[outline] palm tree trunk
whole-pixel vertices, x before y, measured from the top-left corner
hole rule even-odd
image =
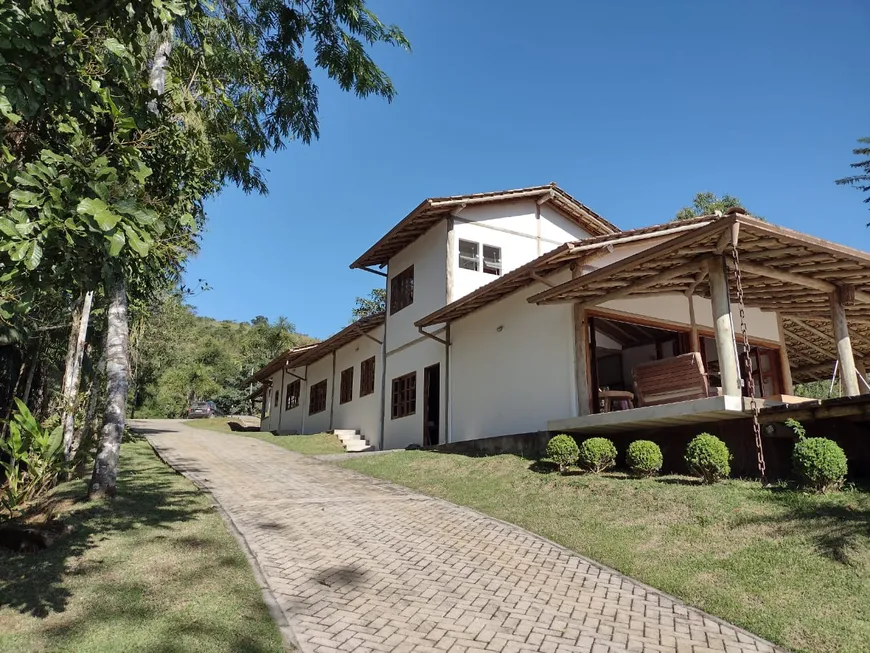
[[[62,402],[63,409],[62,418],[64,453],[67,461],[72,460],[71,451],[74,435],[76,406],[81,375],[81,369],[93,295],[93,291],[89,291],[83,295],[80,306],[74,307],[64,380]]]
[[[125,426],[126,408],[128,389],[128,360],[129,332],[127,312],[127,296],[125,280],[119,270],[111,275],[107,282],[106,294],[108,298],[106,345],[105,353],[106,361],[107,397],[100,437],[89,493],[89,498],[113,497],[116,492],[116,485],[120,447]]]
[[[38,340],[30,361],[29,367],[24,389],[21,398],[24,403],[30,408],[29,400],[35,374],[37,368],[39,363],[39,357],[42,341]]]

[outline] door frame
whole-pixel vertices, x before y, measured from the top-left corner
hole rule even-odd
[[[423,372],[423,442],[424,446],[430,446],[441,443],[441,366],[440,362],[424,367]],[[435,443],[429,441],[430,404],[431,381],[432,371],[437,371],[437,382],[434,389],[437,394],[437,406],[435,412]]]

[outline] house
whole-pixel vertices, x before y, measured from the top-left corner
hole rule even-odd
[[[350,266],[382,276],[387,288],[387,312],[358,321],[316,346],[288,351],[254,375],[265,395],[262,429],[282,433],[312,433],[331,430],[359,433],[357,447],[399,448],[553,430],[600,433],[667,425],[745,419],[750,412],[794,403],[793,382],[831,377],[836,364],[847,397],[868,391],[862,351],[870,351],[870,254],[768,224],[737,211],[623,232],[554,184],[517,190],[426,199]]]

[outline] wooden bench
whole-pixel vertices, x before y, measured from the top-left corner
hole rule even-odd
[[[695,352],[637,365],[633,371],[633,380],[639,406],[650,406],[704,398],[717,395],[716,389],[712,394],[700,354]]]

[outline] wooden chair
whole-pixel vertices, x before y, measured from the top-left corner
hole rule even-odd
[[[711,390],[700,354],[696,352],[690,353],[638,365],[633,369],[633,377],[638,406],[649,406],[710,397],[719,394],[716,389]]]

